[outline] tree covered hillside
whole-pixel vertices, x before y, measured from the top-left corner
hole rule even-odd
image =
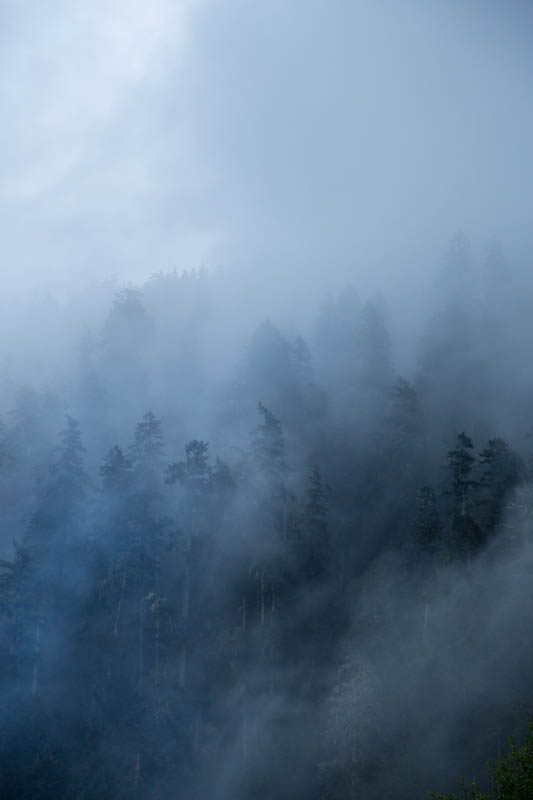
[[[53,798],[183,800],[412,800],[453,788],[464,774],[487,784],[486,762],[504,751],[509,734],[522,732],[533,712],[531,611],[533,598],[533,405],[531,286],[512,272],[497,247],[477,261],[464,234],[458,234],[450,245],[401,375],[389,307],[383,297],[361,298],[352,286],[330,294],[299,331],[267,318],[236,328],[220,274],[157,274],[144,284],[94,296],[88,329],[69,334],[82,297],[55,311],[63,334],[60,357],[50,348],[33,371],[7,359],[2,367],[3,411],[0,432],[0,792],[2,800]],[[43,353],[45,325],[31,348]]]

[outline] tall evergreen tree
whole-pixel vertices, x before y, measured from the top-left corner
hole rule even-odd
[[[505,501],[509,494],[526,476],[525,466],[518,455],[514,453],[507,442],[500,438],[494,438],[489,441],[481,453],[479,459],[482,470],[480,481],[481,498],[479,502],[484,528],[488,535],[493,533],[501,521],[504,510]]]
[[[485,537],[483,532],[473,517],[473,511],[475,502],[474,493],[479,484],[473,475],[473,468],[476,461],[473,451],[473,443],[469,436],[463,432],[457,436],[456,447],[448,452],[448,468],[451,487],[447,492],[451,502],[450,511],[450,543],[451,553],[458,556],[469,557],[476,553],[484,543]]]
[[[329,572],[331,553],[328,528],[329,498],[331,489],[326,482],[318,465],[313,465],[308,478],[303,518],[303,569],[306,579],[311,581],[324,578]]]

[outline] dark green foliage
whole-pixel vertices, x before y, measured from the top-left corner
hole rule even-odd
[[[499,437],[490,440],[481,453],[479,459],[482,470],[480,481],[481,494],[480,505],[484,526],[488,533],[493,533],[501,521],[505,502],[511,492],[526,476],[525,468],[521,460],[512,450],[507,442]]]
[[[460,795],[453,794],[445,795],[432,795],[437,800],[530,800],[533,796],[533,725],[530,725],[530,732],[528,737],[522,742],[512,738],[508,751],[495,762],[491,766],[492,787],[489,793],[483,792],[475,783],[470,785],[463,784]]]
[[[450,492],[453,504],[452,511],[453,515],[464,515],[471,504],[471,498],[472,490],[477,486],[477,482],[472,479],[472,471],[475,461],[475,457],[472,453],[473,449],[473,444],[471,439],[464,432],[458,435],[457,440],[456,447],[448,452],[449,465],[451,481],[451,488]]]
[[[448,452],[448,462],[449,478],[451,487],[447,492],[451,502],[450,513],[449,540],[449,551],[452,557],[469,558],[481,548],[485,541],[485,535],[473,516],[473,512],[475,501],[475,491],[479,488],[479,483],[473,476],[473,470],[476,459],[473,453],[473,443],[469,436],[463,432],[457,436],[456,447]]]

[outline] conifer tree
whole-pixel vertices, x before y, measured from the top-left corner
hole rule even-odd
[[[500,438],[494,438],[489,441],[481,453],[479,460],[483,470],[481,476],[479,484],[482,495],[479,504],[485,529],[488,535],[493,533],[501,521],[506,499],[511,491],[525,478],[525,468],[521,460],[512,450],[507,442]]]
[[[309,581],[324,578],[328,572],[330,557],[330,546],[328,530],[329,496],[332,488],[326,483],[319,467],[314,464],[309,475],[304,510],[303,529],[303,554],[304,574]]]
[[[469,436],[463,432],[457,436],[455,449],[448,451],[448,468],[451,487],[447,494],[451,499],[450,516],[450,548],[452,554],[461,557],[470,557],[478,551],[484,542],[485,537],[481,529],[473,517],[474,499],[474,494],[479,485],[478,481],[473,477],[473,468],[476,461],[473,451],[473,443]]]
[[[285,454],[285,441],[280,420],[267,408],[260,402],[257,409],[263,420],[256,426],[253,444],[253,451],[256,463],[262,473],[277,482],[282,481],[285,476],[287,468],[284,460]]]

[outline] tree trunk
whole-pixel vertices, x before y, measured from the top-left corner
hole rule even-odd
[[[41,631],[40,624],[37,623],[35,632],[34,647],[34,660],[32,672],[32,696],[35,700],[40,695],[40,660],[41,650],[40,646],[41,636]]]
[[[117,607],[115,615],[114,632],[114,636],[118,638],[119,632],[119,624],[121,616],[121,612],[125,593],[126,581],[126,573],[124,570],[121,583],[121,590]]]
[[[183,588],[182,617],[186,624],[189,618],[190,610],[190,567],[187,562],[184,575]],[[179,669],[179,684],[181,688],[184,688],[186,684],[187,672],[187,644],[188,626],[185,625],[184,635],[185,639],[182,645],[180,656]]]
[[[136,756],[135,767],[134,780],[135,794],[138,795],[140,790],[141,770],[141,754],[139,751]]]
[[[185,570],[184,578],[183,591],[183,596],[182,613],[183,619],[188,620],[189,616],[190,606],[190,568],[188,563]]]
[[[139,640],[138,663],[139,681],[139,685],[142,685],[144,678],[144,598],[140,600],[139,615]]]
[[[261,570],[261,625],[264,626],[265,618],[265,605],[264,582],[264,568],[262,565]]]
[[[246,765],[248,758],[248,725],[247,712],[244,704],[242,714],[241,738],[242,750],[242,756],[243,764]]]
[[[186,645],[183,643],[180,654],[179,669],[179,687],[184,688],[186,684],[187,670],[187,652]]]
[[[160,623],[161,625],[159,609],[157,607],[155,617],[155,664],[156,674],[158,673],[160,660]]]
[[[200,747],[200,729],[201,727],[200,714],[197,710],[194,717],[193,726],[193,754],[196,755],[199,753]]]

